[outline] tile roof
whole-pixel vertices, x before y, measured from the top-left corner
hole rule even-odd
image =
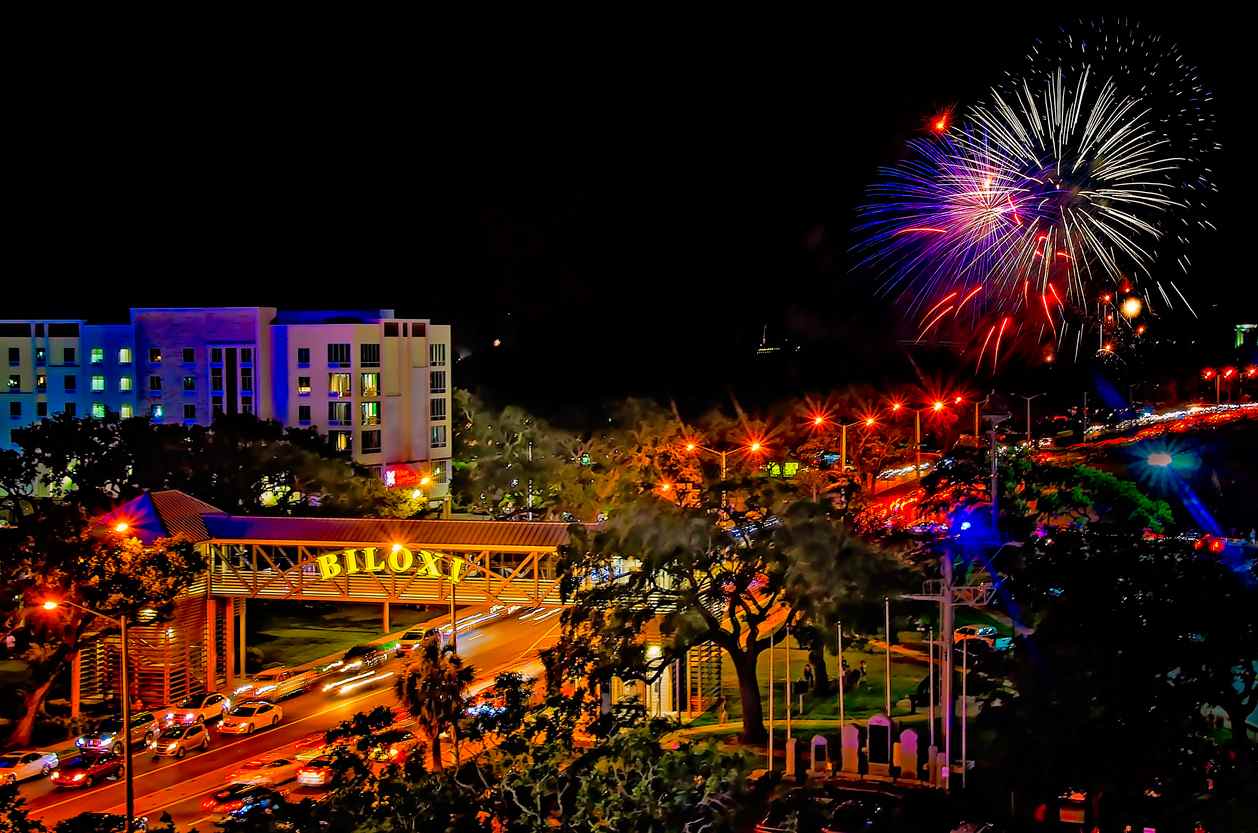
[[[204,523],[211,539],[222,541],[246,541],[269,542],[294,541],[322,545],[376,545],[396,542],[414,546],[521,547],[554,548],[566,543],[569,539],[568,524],[560,522],[529,522],[462,520],[417,520],[269,517],[205,515]]]
[[[569,525],[561,522],[372,519],[246,516],[228,515],[212,505],[177,490],[164,490],[144,493],[102,517],[102,522],[109,524],[126,521],[135,535],[149,543],[156,538],[181,534],[196,542],[210,541],[297,542],[329,546],[376,545],[396,542],[414,546],[454,546],[494,548],[555,548],[569,541]]]

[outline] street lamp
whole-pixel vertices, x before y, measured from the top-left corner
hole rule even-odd
[[[685,444],[685,450],[689,453],[705,452],[715,455],[720,459],[721,475],[721,480],[725,480],[727,475],[727,456],[732,451],[745,450],[753,454],[759,454],[765,449],[761,440],[752,440],[749,444],[732,449],[716,450],[700,444],[692,440],[688,440]]]
[[[1202,377],[1206,382],[1212,379],[1215,381],[1216,395],[1216,405],[1221,403],[1221,393],[1220,389],[1221,373],[1217,372],[1214,368],[1207,367],[1202,370]]]
[[[946,406],[944,400],[937,399],[919,408],[911,408],[915,417],[915,478],[920,480],[922,440],[921,435],[921,416],[924,411],[929,410],[933,413],[937,414],[942,412]],[[891,413],[897,413],[905,407],[903,403],[894,400],[891,404]]]
[[[126,615],[116,618],[68,600],[50,600],[43,601],[42,608],[47,611],[52,611],[63,605],[109,621],[119,627],[121,650],[122,726],[122,739],[124,752],[125,805],[124,833],[132,833],[134,816],[134,791],[132,761],[131,722],[131,703],[129,683],[127,626]],[[120,522],[114,526],[114,530],[125,531],[128,526],[125,522]]]
[[[841,423],[837,426],[840,428],[840,473],[846,472],[847,432],[848,428],[859,426],[863,426],[868,430],[877,424],[877,416],[867,415],[861,419],[848,423]],[[813,427],[820,427],[826,424],[829,420],[823,415],[815,415],[811,420]]]
[[[1031,407],[1031,401],[1045,394],[1042,392],[1031,395],[1020,395],[1026,402],[1026,437],[1028,448],[1032,448],[1032,430]]]

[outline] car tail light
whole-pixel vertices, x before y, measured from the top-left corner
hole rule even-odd
[[[201,808],[204,810],[212,810],[215,804],[215,801],[213,797],[206,797],[201,803]]]
[[[243,801],[239,800],[234,801],[230,802],[225,808],[228,812],[240,809],[243,805]]]

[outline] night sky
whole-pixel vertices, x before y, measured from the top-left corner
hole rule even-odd
[[[967,14],[955,5],[925,15],[900,5],[881,17],[840,17],[590,26],[583,36],[425,34],[410,44],[254,43],[205,64],[152,65],[133,55],[90,73],[53,74],[54,95],[32,96],[12,203],[22,207],[9,227],[21,281],[36,290],[0,315],[124,316],[127,306],[257,304],[299,307],[384,307],[455,324],[460,380],[553,412],[622,392],[702,401],[734,393],[747,398],[909,371],[889,303],[873,296],[874,282],[846,268],[852,212],[866,183],[940,107],[971,102],[1059,19]],[[1206,316],[1224,296],[1223,321],[1256,316],[1258,292],[1241,250],[1240,197],[1253,183],[1237,160],[1249,144],[1240,127],[1252,64],[1245,26],[1145,17],[1146,25],[1174,37],[1218,93],[1222,160],[1216,234],[1199,241],[1192,299]],[[793,361],[755,365],[750,358],[766,324],[770,342],[800,346]]]

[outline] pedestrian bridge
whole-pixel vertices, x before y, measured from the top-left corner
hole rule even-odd
[[[558,548],[568,541],[568,523],[459,520],[417,520],[247,516],[231,515],[188,495],[173,490],[147,493],[106,516],[108,524],[127,523],[130,533],[147,540],[179,534],[195,542],[206,554],[209,566],[204,583],[194,592],[223,597],[316,601],[427,604],[505,604],[535,606],[561,606]]]

